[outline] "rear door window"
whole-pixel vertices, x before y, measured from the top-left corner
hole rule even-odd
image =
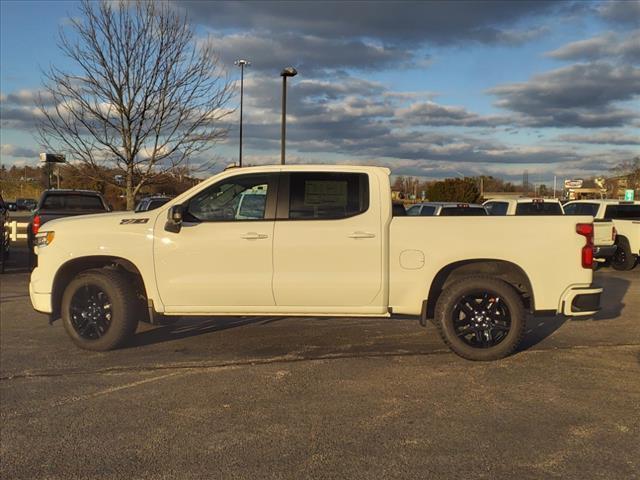
[[[298,220],[338,219],[351,217],[366,212],[369,207],[369,185],[367,173],[303,172],[295,172],[290,174],[288,218]]]
[[[563,215],[562,209],[559,203],[551,202],[528,202],[526,203],[519,203],[516,208],[515,215]]]

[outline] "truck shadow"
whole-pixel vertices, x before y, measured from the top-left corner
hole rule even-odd
[[[526,323],[525,336],[515,352],[525,351],[529,349],[541,342],[551,335],[563,325],[569,319],[565,317],[537,317],[529,316]]]
[[[589,317],[584,317],[585,321],[589,319],[598,321],[603,320],[609,320],[618,318],[621,314],[625,306],[624,299],[627,292],[632,282],[624,278],[609,276],[605,277],[595,276],[594,286],[605,288],[601,297],[601,303],[602,309],[593,316]],[[579,319],[582,317],[575,317]]]
[[[219,317],[200,316],[196,317],[181,317],[169,324],[143,327],[136,334],[126,347],[139,347],[208,334],[251,325],[265,325],[289,318],[277,316],[268,317],[256,316],[232,317]],[[611,275],[596,275],[594,284],[605,288],[601,300],[602,310],[592,317],[573,317],[572,322],[613,320],[620,317],[625,307],[624,298],[631,284],[630,280]],[[528,350],[546,339],[563,326],[568,319],[560,316],[537,317],[529,316],[527,320],[525,336],[517,351]],[[399,317],[389,321],[397,321],[418,322],[415,317]],[[336,350],[340,349],[336,344]]]
[[[284,319],[286,317],[247,316],[249,317],[180,317],[170,324],[154,326],[150,326],[148,330],[138,331],[131,341],[127,344],[125,348],[142,346],[182,339],[214,332],[256,324],[263,325]]]

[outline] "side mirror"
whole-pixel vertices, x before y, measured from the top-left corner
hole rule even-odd
[[[168,211],[167,217],[167,221],[165,224],[165,230],[174,233],[179,233],[181,229],[183,218],[183,214],[184,210],[182,205],[173,205]]]

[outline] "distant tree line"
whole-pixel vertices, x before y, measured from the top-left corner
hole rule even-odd
[[[59,180],[60,188],[69,189],[83,189],[99,191],[115,209],[125,209],[127,203],[121,171],[104,167],[93,167],[89,165],[62,165],[51,168],[51,186],[56,189]],[[14,166],[7,168],[3,164],[0,170],[0,190],[4,199],[10,201],[19,198],[32,198],[37,199],[43,190],[47,189],[49,184],[49,172],[47,166]],[[137,198],[149,195],[162,194],[173,196],[180,194],[200,181],[189,175],[186,168],[179,167],[170,172],[157,176],[138,191]]]

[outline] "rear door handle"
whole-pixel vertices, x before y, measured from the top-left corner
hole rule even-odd
[[[268,238],[268,234],[260,234],[256,232],[248,232],[240,236],[242,239],[251,240],[264,239]]]
[[[357,239],[370,238],[374,238],[376,235],[373,233],[360,231],[356,231],[348,235],[349,238]]]

